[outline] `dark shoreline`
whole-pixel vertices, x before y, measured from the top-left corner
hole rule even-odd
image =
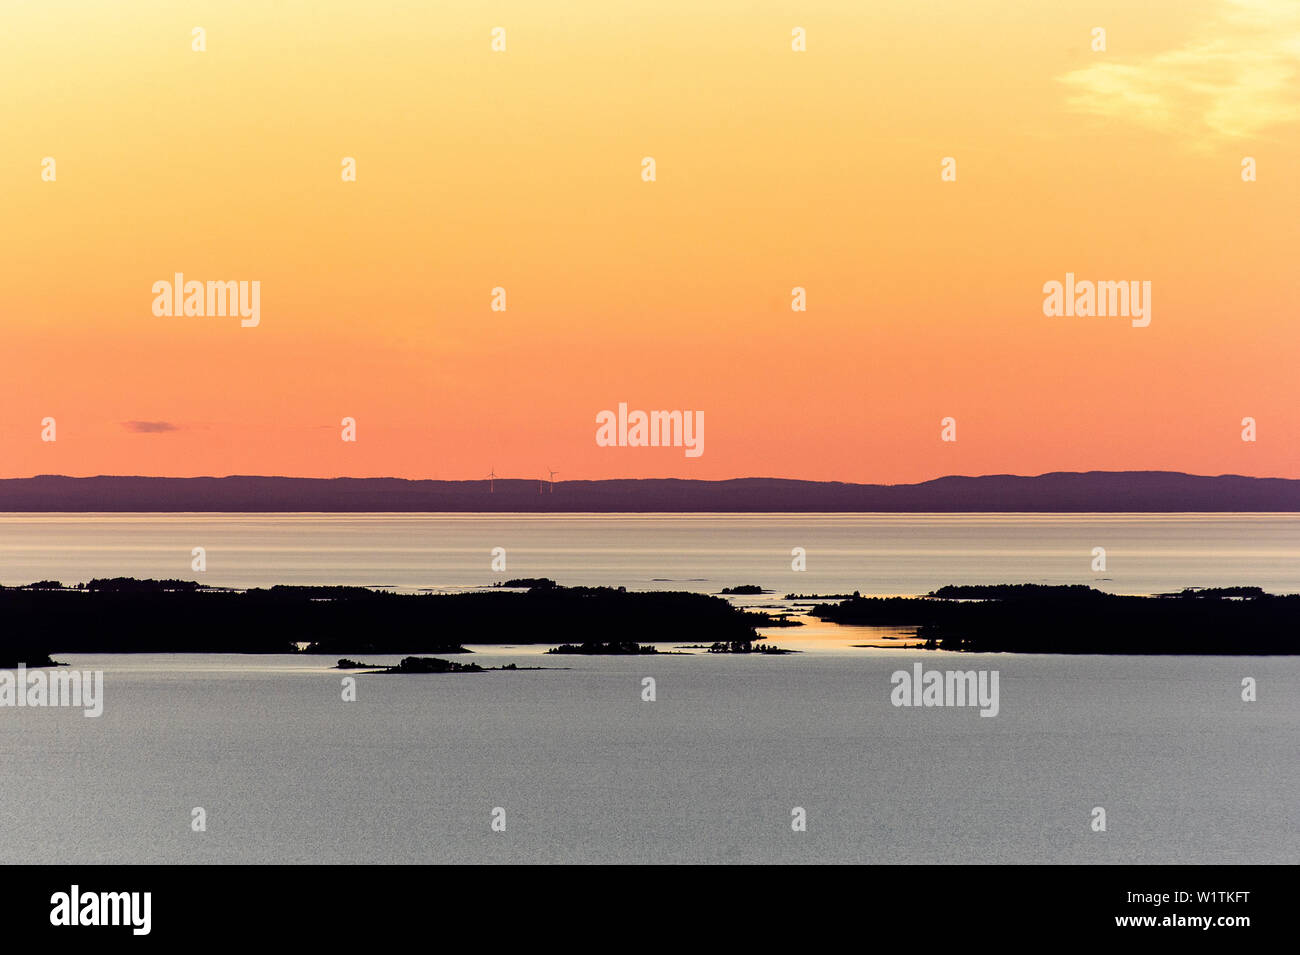
[[[192,581],[148,581],[120,578],[69,587],[50,581],[22,587],[0,587],[0,664],[48,660],[56,653],[268,653],[342,655],[467,654],[463,641],[482,644],[557,644],[574,653],[632,652],[627,648],[665,643],[701,645],[717,652],[781,652],[761,645],[757,628],[781,627],[783,616],[740,609],[719,596],[673,591],[630,592],[622,588],[564,587],[543,579],[523,592],[494,588],[459,594],[398,594],[355,587],[276,587],[243,591],[204,587]],[[1082,586],[1020,585],[945,587],[923,597],[871,597],[854,594],[837,603],[816,603],[810,615],[837,624],[915,628],[926,649],[978,652],[1167,655],[1300,655],[1300,595],[1272,595],[1248,586],[1153,596],[1116,596]]]
[[[819,619],[842,624],[915,627],[926,648],[957,651],[1080,654],[1092,653],[1150,655],[1300,655],[1300,595],[1271,595],[1257,588],[1223,588],[1147,596],[1112,595],[1081,585],[1055,586],[1024,584],[975,587],[947,586],[925,597],[865,597],[856,594],[836,604],[815,604],[810,613]]]
[[[545,644],[609,642],[610,636],[637,643],[688,642],[750,643],[759,639],[755,627],[767,624],[770,615],[741,610],[719,596],[670,591],[630,592],[622,588],[560,587],[548,581],[521,592],[501,589],[454,594],[401,594],[356,587],[313,587],[281,586],[243,591],[205,587],[192,581],[114,578],[68,588],[50,580],[22,587],[0,587],[0,660],[46,659],[50,653],[157,652],[252,653],[299,653],[359,656],[363,654],[460,654],[469,652],[461,643],[469,633],[482,644]]]

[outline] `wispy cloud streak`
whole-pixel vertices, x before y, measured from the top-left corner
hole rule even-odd
[[[1099,59],[1097,63],[1058,77],[1069,89],[1068,105],[1081,112],[1135,123],[1164,132],[1196,136],[1201,145],[1255,136],[1270,128],[1300,122],[1300,4],[1294,0],[1225,0],[1218,14],[1199,31],[1198,38],[1180,48],[1130,60]]]

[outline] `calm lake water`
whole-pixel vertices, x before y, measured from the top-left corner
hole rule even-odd
[[[70,710],[0,710],[0,862],[402,862],[849,862],[1294,863],[1299,861],[1300,661],[1295,658],[1141,658],[949,655],[898,650],[831,650],[781,657],[582,658],[497,649],[477,662],[567,666],[573,669],[428,676],[359,675],[357,702],[342,702],[339,673],[299,657],[67,657],[73,665],[105,671],[105,711],[95,720]],[[1000,673],[1000,714],[982,719],[974,709],[894,708],[888,674],[917,660],[929,667],[996,668]],[[1243,676],[1259,680],[1259,702],[1239,701]],[[191,809],[207,810],[208,832],[190,832]],[[1090,831],[1091,810],[1106,809],[1108,832]],[[658,700],[641,702],[641,679],[655,677]],[[791,831],[791,810],[807,810],[807,832]],[[506,832],[490,830],[493,808],[506,809]]]
[[[105,713],[95,720],[68,709],[0,708],[0,862],[869,862],[1295,863],[1300,860],[1300,658],[980,655],[854,648],[898,632],[816,625],[771,635],[803,653],[775,658],[696,655],[601,658],[544,655],[538,647],[473,647],[477,663],[567,668],[432,676],[356,675],[358,701],[344,702],[334,660],[299,656],[55,655],[78,668],[104,671]],[[453,590],[511,576],[551,576],[563,582],[717,591],[723,584],[758,583],[777,591],[916,593],[950,582],[1088,582],[1122,593],[1232,584],[1300,591],[1300,523],[1296,516],[629,516],[0,516],[0,583],[116,575],[184,577],[237,587],[296,581]],[[890,704],[890,674],[920,661],[928,668],[999,671],[999,714],[983,719],[974,708],[897,708]],[[189,572],[193,546],[208,548],[208,573]],[[1092,547],[1107,547],[1108,572],[1091,573]],[[807,548],[808,572],[790,571],[790,549]],[[494,546],[507,547],[507,573],[489,570]],[[1258,680],[1258,702],[1240,701],[1244,677]],[[807,810],[807,832],[791,831],[792,808]],[[1092,809],[1106,809],[1107,832],[1091,832]],[[191,809],[207,812],[206,833],[191,832]],[[644,677],[656,680],[656,701],[640,699]],[[506,831],[491,830],[493,808],[505,809]]]
[[[761,584],[780,595],[789,592],[915,594],[953,583],[1085,583],[1116,593],[1157,593],[1192,586],[1257,585],[1274,592],[1300,592],[1300,514],[1082,515],[318,515],[155,515],[1,514],[0,519],[0,584],[12,585],[50,578],[70,582],[113,576],[197,579],[216,586],[249,587],[284,583],[360,585],[408,590],[479,587],[507,577],[549,576],[566,585],[620,585],[635,589],[717,590],[735,584]],[[198,575],[191,570],[192,549],[206,549],[207,571]],[[495,546],[506,549],[506,572],[490,569]],[[806,550],[806,572],[792,571],[792,549]],[[1106,549],[1106,571],[1092,571],[1095,547]]]

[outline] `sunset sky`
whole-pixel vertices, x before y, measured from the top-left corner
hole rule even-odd
[[[870,482],[918,481],[946,474],[1145,468],[1300,478],[1300,4],[1282,0],[762,2],[452,2],[8,0],[0,19],[0,474],[266,474],[477,478],[482,476],[583,478],[771,476]],[[152,286],[179,271],[189,279],[260,281],[261,325],[243,329],[237,317],[155,317]],[[706,450],[597,447],[595,415],[618,407],[703,411]],[[1152,282],[1152,322],[1043,315],[1044,282],[1083,279]],[[357,419],[358,442],[339,440],[343,416]],[[957,442],[939,441],[944,416],[957,419]],[[342,157],[356,157],[357,182],[341,181]],[[794,286],[807,288],[808,311],[790,310]],[[1257,419],[1258,441],[1240,440],[1244,416]],[[957,181],[940,181],[942,158],[956,158]],[[807,30],[807,52],[791,51],[792,28]],[[508,311],[489,309],[495,286],[506,288]],[[44,417],[57,419],[57,441],[40,440]],[[1245,156],[1256,158],[1258,182],[1242,182]],[[644,156],[655,157],[658,181],[641,180]],[[193,27],[205,28],[207,52],[191,50]],[[506,28],[506,52],[490,49],[495,26]],[[1106,51],[1091,50],[1093,27],[1106,29]],[[42,181],[42,159],[55,158],[57,180]]]

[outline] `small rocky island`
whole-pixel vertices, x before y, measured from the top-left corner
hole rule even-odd
[[[416,673],[421,674],[442,673],[481,672],[485,669],[476,663],[461,663],[435,658],[405,657],[398,665],[385,667],[361,663],[347,659],[340,659],[337,664],[337,669],[354,669],[380,673]]]
[[[709,653],[742,654],[754,653],[770,655],[782,655],[799,652],[774,646],[770,644],[744,641],[735,641],[731,642],[715,642],[707,648]]]
[[[564,644],[548,649],[546,654],[612,655],[636,655],[659,654],[658,648],[651,644],[639,644],[633,641],[596,641],[577,644]]]
[[[484,667],[474,663],[460,663],[436,658],[422,657],[406,657],[396,665],[387,667],[362,663],[348,659],[339,659],[335,669],[358,670],[370,673],[393,674],[428,674],[485,672],[493,670],[508,671],[523,669],[545,669],[543,668],[522,668],[513,663],[497,667]]]

